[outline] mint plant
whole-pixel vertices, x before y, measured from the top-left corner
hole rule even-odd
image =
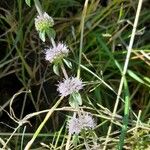
[[[83,133],[85,136],[85,132],[88,130],[94,129],[96,126],[96,124],[91,114],[80,109],[80,107],[82,104],[82,98],[79,92],[82,88],[83,89],[84,85],[82,81],[79,77],[75,77],[71,74],[70,78],[66,71],[64,63],[65,63],[67,67],[71,68],[72,65],[70,61],[67,60],[67,57],[70,50],[69,49],[67,45],[67,44],[60,42],[55,42],[54,37],[55,39],[55,31],[53,28],[55,24],[53,18],[43,11],[41,6],[39,0],[34,0],[35,5],[38,13],[37,17],[35,19],[35,27],[37,31],[42,42],[46,42],[47,38],[51,41],[51,46],[50,46],[44,50],[45,56],[45,60],[49,62],[49,63],[53,65],[53,70],[55,74],[59,76],[59,72],[61,68],[61,70],[64,76],[64,77],[63,81],[60,81],[58,85],[57,91],[59,92],[60,98],[57,102],[53,107],[56,108],[60,103],[63,99],[65,97],[69,96],[69,100],[68,102],[70,105],[75,111],[73,115],[66,126],[68,130],[68,134],[70,135],[74,135],[74,133],[77,138],[79,133]],[[54,110],[51,108],[47,114],[45,118],[36,131],[34,135],[30,141],[28,143],[25,148],[25,150],[29,149],[36,138]],[[31,2],[30,0],[26,0],[27,5],[31,6]],[[85,140],[85,147],[89,147],[86,141],[86,139],[84,135],[83,137]],[[74,140],[73,143],[75,142]]]

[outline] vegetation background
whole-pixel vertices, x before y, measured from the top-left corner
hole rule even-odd
[[[51,42],[42,43],[39,38],[34,26],[34,19],[37,13],[33,3],[30,8],[26,5],[24,0],[1,0],[0,3],[0,107],[0,142],[1,148],[8,139],[7,149],[18,150],[23,149],[45,116],[44,112],[29,119],[30,123],[27,123],[18,128],[18,120],[33,112],[37,112],[51,108],[56,102],[59,96],[55,87],[62,78],[55,75],[52,70],[52,66],[47,63],[44,58],[44,50]],[[97,124],[95,131],[97,138],[96,142],[99,147],[96,149],[101,149],[105,141],[115,103],[117,93],[127,52],[127,48],[129,44],[138,3],[138,0],[108,0],[107,2],[103,0],[89,0],[84,26],[82,57],[82,63],[81,77],[86,84],[85,88],[81,93],[84,105],[83,108],[93,113],[95,117]],[[124,100],[126,96],[130,104],[130,109],[127,133],[125,137],[124,149],[146,150],[150,149],[150,64],[150,1],[144,0],[135,37],[133,48],[129,62],[126,78],[126,86],[122,91],[121,96]],[[78,66],[78,58],[79,48],[81,43],[80,38],[82,14],[85,0],[41,0],[42,7],[46,12],[54,18],[55,24],[54,28],[57,34],[56,41],[64,41],[68,44],[71,51],[69,55],[69,59],[74,66],[70,71],[68,68],[68,74],[75,74]],[[32,146],[36,149],[64,149],[67,135],[66,124],[67,115],[72,114],[66,98],[56,111],[53,114]],[[122,126],[124,125],[123,120],[125,105],[124,101],[120,100],[112,129],[111,138],[111,142],[108,142],[108,149],[115,149],[118,142]],[[77,149],[84,149],[81,138]],[[73,146],[69,149],[75,149]],[[89,144],[91,139],[89,137]]]

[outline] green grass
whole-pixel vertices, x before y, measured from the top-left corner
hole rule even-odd
[[[150,129],[150,91],[150,64],[149,23],[150,17],[149,4],[148,0],[144,1],[141,11],[135,37],[125,76],[123,79],[123,87],[119,96],[118,106],[115,112],[114,110],[115,104],[127,54],[128,54],[127,48],[129,44],[138,4],[138,1],[130,1],[116,0],[110,1],[107,7],[102,7],[97,0],[89,1],[85,7],[85,1],[77,0],[43,0],[42,7],[47,13],[53,17],[55,21],[56,41],[63,41],[67,43],[71,51],[68,58],[73,65],[72,69],[66,69],[69,76],[78,74],[85,84],[84,88],[80,93],[83,100],[83,109],[92,113],[97,123],[93,133],[86,132],[86,141],[91,149],[103,149],[106,143],[106,149],[125,149],[142,150],[149,149]],[[49,149],[60,150],[65,149],[66,144],[70,143],[69,150],[81,149],[85,149],[84,145],[85,139],[80,134],[79,140],[76,146],[73,145],[73,138],[69,139],[66,123],[67,115],[72,115],[73,110],[68,103],[68,98],[63,99],[57,108],[53,107],[57,104],[59,97],[56,88],[58,81],[61,81],[63,77],[56,76],[53,72],[52,66],[47,63],[44,58],[44,50],[51,42],[48,40],[44,43],[39,39],[38,34],[35,30],[34,19],[37,13],[33,2],[29,8],[23,0],[12,1],[11,7],[8,0],[2,1],[0,7],[0,26],[1,30],[0,41],[0,102],[0,145],[1,149],[6,143],[8,149],[24,149],[27,144],[32,138],[33,134],[37,136],[32,144],[32,149]],[[46,122],[43,121],[47,112],[49,108],[54,108],[53,113]],[[43,123],[43,128],[39,134],[37,130],[42,121]],[[111,131],[108,137],[108,129],[111,124]]]

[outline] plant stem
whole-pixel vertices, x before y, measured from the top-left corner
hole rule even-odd
[[[86,131],[84,129],[83,133],[84,143],[86,150],[90,150],[90,148],[87,142],[86,137]]]
[[[60,63],[61,69],[63,73],[65,78],[68,79],[68,75],[64,66],[64,65],[62,61]]]
[[[118,150],[122,150],[124,144],[124,140],[126,135],[128,124],[129,115],[130,101],[130,96],[128,86],[126,78],[124,81],[125,98],[125,102],[124,111],[124,115],[122,129],[120,136],[120,139],[118,145]]]
[[[49,39],[50,39],[53,46],[54,47],[56,47],[56,44],[53,38],[49,36],[49,33],[48,35]]]
[[[69,150],[71,137],[71,134],[69,133],[66,144],[65,150]]]
[[[88,0],[86,0],[84,6],[83,13],[82,14],[81,25],[81,29],[80,42],[79,56],[79,61],[77,73],[77,77],[80,78],[81,66],[80,68],[82,56],[83,42],[83,36],[84,32],[83,34],[84,30],[84,25],[86,13],[87,12]]]
[[[17,131],[19,129],[21,125],[19,124],[15,129],[8,139],[7,140],[5,144],[2,148],[3,149],[5,149],[8,143],[11,139],[13,136]]]
[[[138,6],[135,19],[133,27],[131,36],[129,45],[127,54],[126,59],[124,64],[124,68],[122,73],[122,77],[120,83],[117,96],[116,101],[113,112],[110,125],[109,126],[106,138],[104,145],[104,146],[103,150],[106,150],[107,146],[107,145],[109,138],[112,128],[113,122],[115,117],[115,113],[116,114],[119,102],[119,99],[123,88],[123,84],[125,79],[125,77],[127,70],[129,62],[130,57],[132,50],[134,40],[137,26],[138,25],[138,21],[142,5],[143,0],[139,0]]]
[[[34,0],[35,5],[36,9],[40,16],[42,16],[43,12],[42,13],[42,8],[39,0]]]
[[[56,103],[48,112],[45,117],[43,121],[39,126],[35,133],[34,134],[32,138],[27,144],[24,150],[29,150],[34,141],[40,132],[47,121],[58,106],[61,102],[64,97],[60,97],[58,101]]]

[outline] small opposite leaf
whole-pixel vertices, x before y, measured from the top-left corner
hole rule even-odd
[[[81,96],[79,92],[76,92],[72,94],[72,95],[74,99],[78,104],[78,105],[82,105],[82,100]]]
[[[57,75],[59,76],[60,75],[59,72],[59,66],[56,64],[54,64],[53,67],[53,72]]]
[[[39,32],[39,36],[42,41],[45,42],[45,31],[41,32]]]
[[[30,7],[31,7],[31,0],[25,0],[26,4]]]
[[[78,106],[79,106],[77,102],[71,94],[69,98],[69,103],[72,108],[78,108]]]
[[[49,28],[46,33],[47,33],[48,37],[51,38],[55,39],[56,33],[54,29],[53,28]]]
[[[82,99],[80,93],[76,92],[75,92],[71,94],[69,98],[69,102],[70,106],[74,108],[78,108],[80,104],[81,106],[82,104]]]
[[[72,63],[69,61],[65,59],[63,59],[64,63],[66,64],[68,68],[72,69]]]

